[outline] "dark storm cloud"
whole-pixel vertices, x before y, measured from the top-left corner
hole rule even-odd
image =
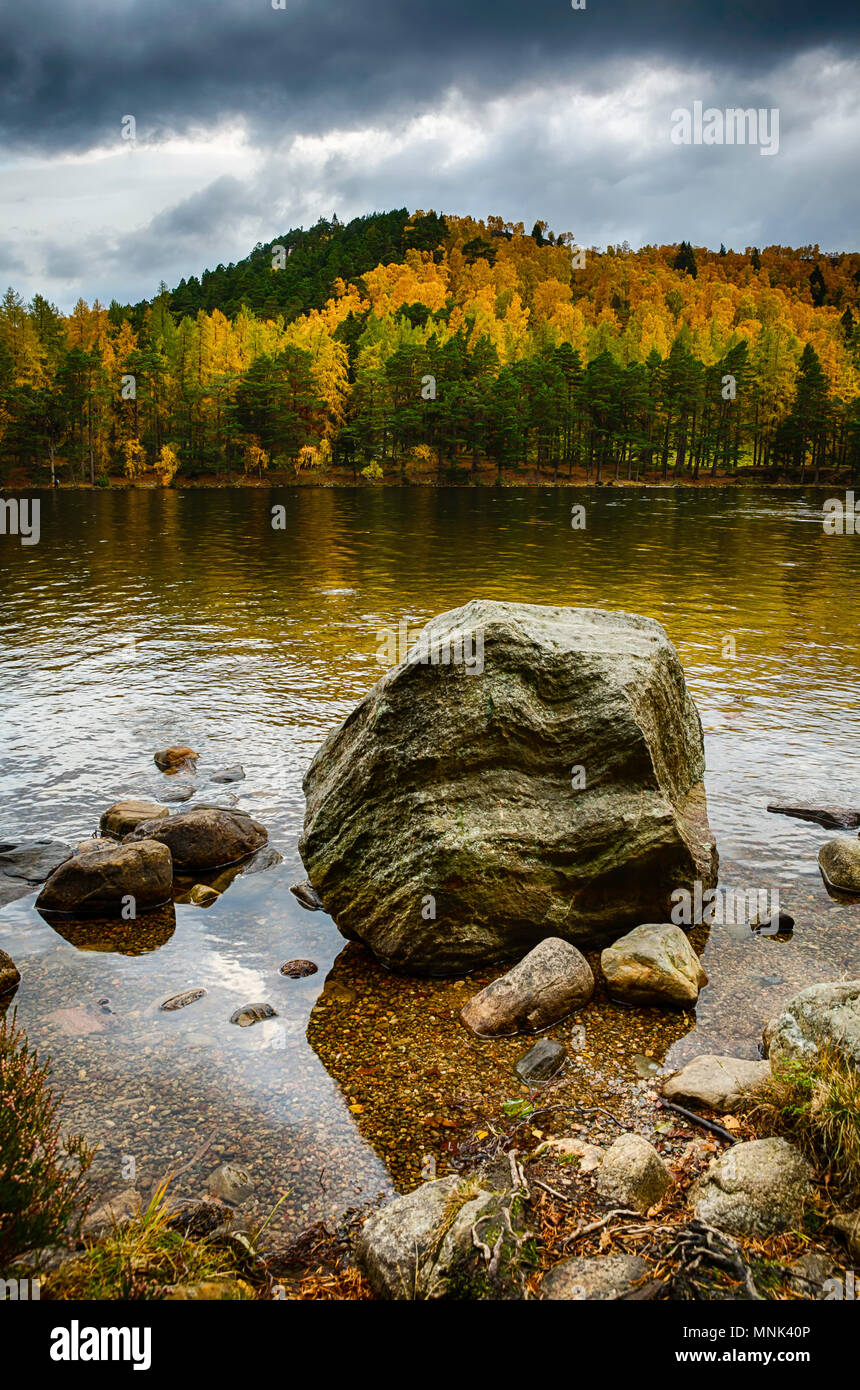
[[[573,11],[568,0],[327,0],[285,0],[286,10],[274,10],[269,0],[86,0],[28,0],[0,16],[0,135],[8,148],[51,151],[80,150],[117,139],[122,115],[135,114],[139,135],[149,138],[208,125],[231,114],[252,120],[256,133],[321,130],[430,103],[452,86],[477,99],[507,89],[539,88],[569,78],[588,88],[605,83],[607,61],[629,56],[716,66],[750,79],[790,54],[826,44],[845,55],[858,51],[860,8],[854,0],[815,6],[800,0],[723,0],[719,3],[678,0],[586,0],[586,10]]]

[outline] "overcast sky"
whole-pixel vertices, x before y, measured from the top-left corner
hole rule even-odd
[[[254,244],[336,212],[340,218],[401,206],[533,222],[540,217],[585,245],[689,241],[714,246],[819,243],[823,249],[860,249],[860,5],[854,0],[823,5],[789,0],[588,0],[577,10],[564,0],[274,0],[177,0],[0,0],[0,280],[28,296],[38,290],[68,310],[78,297],[135,301],[178,279],[244,256]],[[701,101],[705,108],[753,107],[779,111],[779,148],[768,156],[758,146],[673,144],[673,112]],[[122,138],[128,116],[134,117],[136,139]]]

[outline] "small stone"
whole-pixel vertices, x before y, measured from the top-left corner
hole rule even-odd
[[[19,971],[11,957],[4,951],[0,949],[0,997],[15,990],[20,982],[21,976]]]
[[[827,886],[840,892],[851,894],[860,893],[860,839],[850,835],[840,835],[826,842],[819,852],[818,862]]]
[[[184,802],[190,799],[195,795],[196,787],[191,783],[177,781],[172,782],[161,794],[164,802],[171,803],[179,803]]]
[[[586,1173],[594,1171],[600,1166],[605,1152],[601,1147],[575,1138],[567,1137],[547,1140],[545,1151],[561,1159],[579,1158],[579,1172]]]
[[[824,1283],[836,1273],[837,1267],[828,1255],[816,1251],[808,1251],[788,1266],[789,1274],[789,1282],[794,1290],[806,1298],[819,1299],[824,1296]]]
[[[784,1139],[773,1137],[736,1144],[713,1161],[707,1171],[694,1185],[690,1193],[690,1201],[698,1220],[739,1237],[767,1236],[797,1227],[811,1190],[809,1166],[795,1147]]]
[[[136,1189],[132,1188],[119,1193],[89,1213],[82,1224],[81,1231],[85,1238],[94,1238],[120,1226],[128,1224],[141,1212],[141,1195]]]
[[[586,959],[574,945],[558,937],[548,937],[526,955],[519,963],[474,996],[461,1011],[461,1020],[479,1036],[503,1036],[526,1030],[539,1031],[559,1021],[586,1004],[594,992],[594,978]]]
[[[673,1177],[666,1164],[651,1144],[640,1135],[628,1133],[618,1137],[606,1153],[597,1176],[597,1192],[620,1207],[632,1208],[643,1214],[660,1201],[673,1184]]]
[[[831,1220],[830,1225],[841,1237],[845,1241],[850,1258],[855,1262],[860,1262],[860,1210],[852,1212],[839,1214]]]
[[[220,898],[221,894],[216,890],[208,885],[198,883],[193,886],[190,893],[190,902],[200,907],[206,908],[212,905]]]
[[[618,1300],[644,1280],[649,1271],[649,1265],[638,1255],[616,1254],[614,1255],[577,1257],[557,1264],[544,1275],[540,1287],[540,1299],[545,1300],[579,1300]]]
[[[139,837],[134,843],[112,841],[109,845],[96,845],[68,859],[51,874],[37,898],[36,905],[38,911],[101,917],[120,915],[132,899],[137,913],[163,905],[171,900],[173,879],[171,856],[165,844]]]
[[[197,806],[193,809],[180,811],[163,820],[143,821],[122,843],[127,845],[144,838],[159,842],[168,847],[176,870],[187,873],[211,870],[245,859],[266,844],[268,838],[266,828],[245,813],[224,808]]]
[[[283,964],[280,968],[280,974],[293,979],[303,978],[317,973],[318,967],[314,962],[304,959],[294,959]]]
[[[183,768],[194,772],[194,765],[199,758],[199,754],[189,747],[180,745],[157,751],[154,755],[154,761],[161,771],[168,772],[173,772]]]
[[[309,881],[305,880],[299,883],[292,885],[290,890],[302,906],[311,911],[322,910],[322,903]]]
[[[250,1197],[254,1190],[255,1185],[254,1180],[245,1168],[232,1163],[223,1163],[216,1168],[210,1176],[207,1183],[207,1192],[230,1204],[239,1205]]]
[[[102,814],[99,824],[100,831],[103,835],[118,839],[131,832],[144,821],[160,819],[169,815],[169,807],[150,801],[135,799],[127,799],[115,803]]]
[[[189,990],[171,997],[160,1006],[160,1010],[170,1012],[179,1010],[197,1001],[206,995],[207,991],[202,988],[198,988]]]
[[[790,999],[780,1014],[769,1020],[764,1029],[764,1047],[773,1064],[783,1059],[808,1061],[815,1058],[821,1046],[836,1050],[853,1066],[860,1067],[860,979],[811,985]]]
[[[703,1055],[692,1060],[678,1073],[663,1084],[663,1094],[666,1099],[674,1102],[698,1104],[720,1113],[730,1113],[739,1109],[751,1091],[766,1082],[770,1075],[770,1063],[715,1055]]]
[[[659,1004],[688,1008],[696,1003],[700,989],[707,983],[707,976],[688,938],[680,927],[672,923],[640,925],[602,951],[601,965],[611,997],[624,1002],[638,1004]]]
[[[277,1017],[277,1013],[272,1006],[267,1003],[255,1003],[238,1008],[231,1016],[230,1022],[241,1027],[248,1027],[260,1021]]]
[[[546,1081],[559,1072],[567,1057],[567,1051],[561,1043],[550,1039],[541,1039],[515,1063],[515,1070],[520,1079],[528,1083]]]
[[[212,783],[230,783],[239,781],[245,779],[245,771],[241,765],[236,764],[213,774],[210,779]]]

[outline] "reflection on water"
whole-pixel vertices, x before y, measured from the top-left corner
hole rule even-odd
[[[410,626],[474,597],[624,608],[662,621],[678,648],[706,730],[708,811],[721,853],[721,884],[775,890],[797,924],[789,940],[753,934],[745,923],[714,926],[703,952],[710,980],[695,1017],[604,1010],[593,1062],[607,1095],[635,1073],[636,1054],[680,1060],[707,1049],[754,1055],[763,1021],[791,992],[816,979],[860,974],[860,907],[830,900],[817,873],[816,851],[832,831],[765,812],[768,800],[856,804],[860,685],[857,627],[860,538],[823,535],[820,493],[601,489],[574,495],[588,507],[586,531],[570,529],[571,494],[562,490],[251,490],[43,495],[40,546],[0,537],[0,840],[53,835],[75,844],[95,830],[101,810],[121,796],[161,797],[167,781],[151,762],[155,748],[187,742],[201,754],[195,782],[208,803],[228,799],[210,774],[241,761],[248,776],[228,792],[265,825],[284,862],[235,879],[210,909],[180,903],[135,946],[126,928],[46,924],[26,897],[0,913],[0,942],[22,969],[18,1013],[37,1046],[53,1055],[64,1120],[104,1142],[98,1170],[106,1188],[123,1187],[123,1159],[133,1158],[144,1186],[212,1140],[203,1161],[176,1181],[177,1192],[192,1192],[220,1159],[238,1159],[256,1175],[258,1211],[289,1192],[277,1221],[289,1230],[374,1194],[390,1184],[383,1158],[400,1184],[417,1178],[423,1148],[443,1155],[447,1134],[512,1076],[513,1047],[475,1047],[457,1031],[456,1012],[473,982],[405,982],[384,974],[357,949],[338,965],[322,1005],[314,1008],[344,942],[324,914],[306,912],[288,890],[302,872],[295,847],[303,813],[300,778],[318,744],[379,676],[377,630]],[[278,1016],[243,1029],[227,1022],[237,1006],[268,1001]],[[297,956],[317,962],[318,974],[296,980],[279,975],[280,964]],[[159,1011],[168,997],[201,987],[206,996],[173,1014]],[[269,526],[273,504],[286,504],[287,530]]]

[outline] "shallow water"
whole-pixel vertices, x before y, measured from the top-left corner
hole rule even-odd
[[[797,923],[790,941],[754,936],[745,923],[713,926],[703,950],[710,981],[695,1016],[623,1011],[598,1000],[582,1015],[590,1041],[580,1063],[582,1088],[607,1100],[636,1075],[636,1053],[676,1062],[708,1049],[755,1055],[763,1021],[804,983],[860,973],[860,906],[833,903],[820,881],[816,853],[831,831],[765,812],[768,800],[858,804],[860,536],[826,537],[820,522],[824,492],[656,489],[630,491],[250,489],[42,495],[41,542],[30,548],[0,536],[0,840],[51,835],[75,843],[93,832],[104,807],[127,794],[159,797],[167,782],[151,762],[154,749],[181,741],[200,752],[197,799],[224,801],[230,794],[266,824],[284,863],[237,879],[210,910],[181,905],[142,955],[81,948],[63,938],[34,912],[33,893],[0,912],[0,942],[23,971],[16,1007],[34,1043],[52,1055],[64,1122],[102,1143],[96,1170],[104,1190],[151,1183],[210,1145],[172,1187],[193,1193],[222,1158],[241,1161],[257,1179],[256,1214],[287,1193],[271,1229],[287,1233],[390,1188],[417,1180],[425,1153],[440,1159],[493,1097],[520,1092],[511,1069],[523,1040],[483,1046],[465,1036],[455,1014],[475,982],[408,982],[384,974],[322,914],[305,912],[288,890],[302,872],[296,848],[303,812],[300,778],[314,751],[380,675],[378,629],[418,628],[429,616],[475,597],[622,608],[662,621],[677,646],[705,726],[709,812],[721,856],[721,885],[774,890]],[[278,1018],[243,1030],[227,1022],[236,1006],[262,1000],[276,1008]],[[321,969],[301,981],[279,975],[282,961],[309,956]],[[203,986],[207,996],[175,1014],[158,1005],[183,989]],[[232,787],[209,784],[210,773],[240,760],[248,777]],[[572,502],[588,506],[585,532],[570,527]],[[286,506],[286,530],[269,525],[273,504]]]

